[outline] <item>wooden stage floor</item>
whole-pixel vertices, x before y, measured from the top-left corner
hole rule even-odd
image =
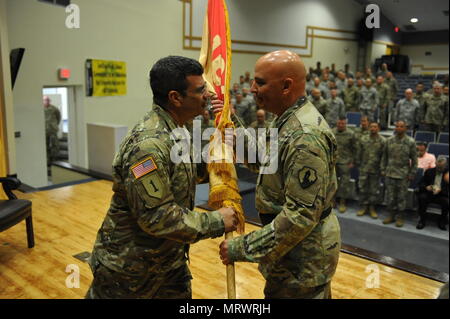
[[[73,257],[82,252],[90,252],[98,230],[107,211],[112,193],[111,188],[112,182],[101,180],[92,182],[29,194],[17,193],[19,197],[33,200],[33,217],[36,246],[32,249],[27,248],[24,222],[0,233],[0,298],[7,299],[21,298],[60,299],[72,299],[83,298],[92,280],[92,275],[87,264]],[[332,283],[333,299],[427,299],[436,298],[442,283],[425,278],[348,254],[341,253],[338,269]],[[191,260],[190,267],[194,278],[192,282],[193,299],[219,299],[226,298],[225,268],[221,263],[218,254],[218,247],[223,238],[203,240],[191,246],[190,254]],[[259,299],[263,297],[264,280],[257,270],[257,265],[250,263],[237,263],[236,268],[237,298]],[[67,265],[78,265],[80,273],[80,287],[68,288],[65,281],[72,271]],[[375,271],[379,271],[379,287],[367,288],[367,282],[373,283]],[[258,228],[254,225],[246,224],[247,232]]]

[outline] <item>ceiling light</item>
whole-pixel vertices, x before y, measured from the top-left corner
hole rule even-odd
[[[416,18],[411,18],[410,22],[413,23],[417,23],[418,21],[418,19]]]

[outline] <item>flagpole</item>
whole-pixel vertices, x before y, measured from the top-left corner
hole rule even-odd
[[[226,267],[227,283],[227,291],[228,299],[236,299],[236,294],[235,273],[235,267],[233,262],[232,264],[228,264]],[[225,240],[229,240],[233,238],[233,232],[229,232],[225,234]]]

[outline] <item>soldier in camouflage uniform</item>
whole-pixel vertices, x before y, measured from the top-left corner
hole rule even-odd
[[[341,242],[339,223],[331,208],[332,199],[336,190],[335,160],[336,144],[335,138],[323,117],[305,97],[305,68],[297,54],[287,51],[280,51],[264,56],[258,60],[255,69],[255,81],[251,91],[256,95],[256,101],[263,109],[271,111],[278,115],[271,127],[278,129],[278,170],[271,174],[260,174],[257,182],[256,195],[256,207],[265,226],[259,230],[222,242],[220,248],[221,259],[225,265],[237,261],[258,262],[260,271],[266,280],[264,292],[266,298],[331,298],[330,283],[337,266]],[[283,97],[278,89],[279,83],[284,86]]]
[[[256,121],[252,122],[249,127],[254,128],[252,129],[265,128],[266,129],[270,127],[270,122],[268,122],[265,120],[266,116],[266,114],[264,110],[263,109],[259,109],[256,113]]]
[[[358,127],[353,129],[353,131],[358,142],[364,135],[368,135],[370,133],[369,129],[369,125],[370,123],[368,117],[363,115],[360,119],[360,126]]]
[[[383,224],[389,224],[396,221],[396,227],[402,227],[404,223],[404,213],[406,206],[407,193],[409,184],[414,178],[417,170],[417,153],[415,141],[410,137],[406,135],[407,125],[402,121],[398,121],[396,124],[395,134],[386,140],[386,145],[381,164],[381,173],[385,178],[385,183],[387,198],[387,207],[389,212],[389,216],[383,220]]]
[[[60,121],[61,121],[61,114],[58,108],[51,104],[50,105],[51,100],[48,96],[44,96],[43,100],[45,117],[46,137],[47,164],[48,168],[52,162],[56,160],[59,152],[59,142],[57,134],[58,134]]]
[[[398,101],[395,109],[394,120],[396,122],[400,120],[405,122],[408,128],[415,131],[416,124],[420,123],[419,122],[419,116],[420,106],[418,101],[413,98],[413,93],[412,89],[405,89],[405,98]]]
[[[319,90],[315,88],[311,90],[311,95],[309,98],[310,101],[322,115],[325,119],[330,108],[329,107],[327,102],[322,96],[320,90]]]
[[[122,143],[113,163],[113,194],[110,207],[97,236],[89,262],[94,278],[85,298],[191,298],[191,275],[187,265],[189,244],[203,239],[217,237],[236,228],[237,222],[234,211],[229,208],[222,208],[217,211],[202,213],[193,211],[195,194],[196,166],[192,161],[175,163],[171,159],[171,153],[176,142],[171,137],[179,139],[181,134],[174,134],[174,129],[183,128],[184,123],[203,112],[209,94],[202,76],[203,69],[197,61],[183,57],[172,56],[159,60],[153,67],[150,73],[150,81],[154,97],[154,104],[151,111],[128,134]]]
[[[350,198],[352,193],[350,178],[350,171],[354,165],[357,152],[357,140],[353,132],[346,127],[347,120],[344,118],[340,118],[337,123],[337,127],[332,130],[336,138],[338,147],[337,152],[336,172],[338,179],[338,190],[335,197],[340,199],[338,211],[343,214],[346,210],[346,199]]]
[[[418,83],[416,86],[416,90],[413,97],[415,99],[419,102],[420,108],[422,109],[424,103],[426,98],[428,97],[428,95],[424,90],[424,86],[422,82],[418,82]],[[420,119],[421,121],[424,119]]]
[[[423,123],[427,126],[427,131],[433,131],[439,133],[443,127],[447,124],[448,118],[447,120],[449,109],[448,104],[448,100],[442,94],[442,89],[440,83],[435,83],[433,86],[433,95],[429,97],[425,100],[422,112]]]
[[[346,78],[344,72],[340,71],[338,71],[337,74],[337,79],[335,81],[336,86],[339,92],[343,92],[346,86]]]
[[[388,85],[389,87],[389,100],[388,113],[391,114],[391,118],[393,118],[393,117],[395,102],[397,99],[397,95],[399,88],[397,80],[394,78],[392,72],[390,72],[390,71],[386,73],[386,77],[384,81],[384,83]]]
[[[390,99],[389,92],[389,86],[384,83],[384,77],[380,75],[380,76],[377,77],[376,81],[375,89],[377,90],[379,103],[378,107],[379,113],[379,120],[381,128],[382,129],[384,130],[388,128],[388,115],[389,97]]]
[[[338,97],[337,89],[333,89],[329,92],[331,92],[331,97],[327,101],[328,107],[328,111],[326,115],[326,120],[330,127],[334,128],[339,118],[345,118],[346,114],[345,111],[345,107],[344,103],[341,98]]]
[[[353,78],[349,78],[348,80],[347,78],[347,86],[342,92],[343,100],[345,104],[346,110],[346,112],[359,112],[359,92],[358,87],[354,86],[354,82]]]
[[[238,93],[237,95],[236,93],[235,101],[234,105],[233,105],[239,117],[244,120],[244,121],[247,127],[251,122],[251,113],[252,111],[251,106],[248,100],[244,98],[242,94]]]
[[[369,211],[372,218],[376,219],[378,216],[375,209],[375,205],[377,205],[380,191],[380,171],[381,162],[384,151],[386,140],[379,134],[380,124],[373,121],[370,125],[370,135],[363,135],[359,141],[358,151],[355,163],[359,170],[359,201],[361,208],[357,213],[358,216],[362,216]]]
[[[379,103],[378,94],[376,90],[372,85],[372,80],[366,78],[365,82],[365,86],[361,88],[359,94],[360,98],[359,103],[359,108],[362,115],[367,115],[370,121],[376,121],[376,111]]]

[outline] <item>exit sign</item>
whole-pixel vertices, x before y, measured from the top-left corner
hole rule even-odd
[[[64,80],[66,80],[70,78],[70,69],[64,68],[60,68],[58,71],[59,79]]]

